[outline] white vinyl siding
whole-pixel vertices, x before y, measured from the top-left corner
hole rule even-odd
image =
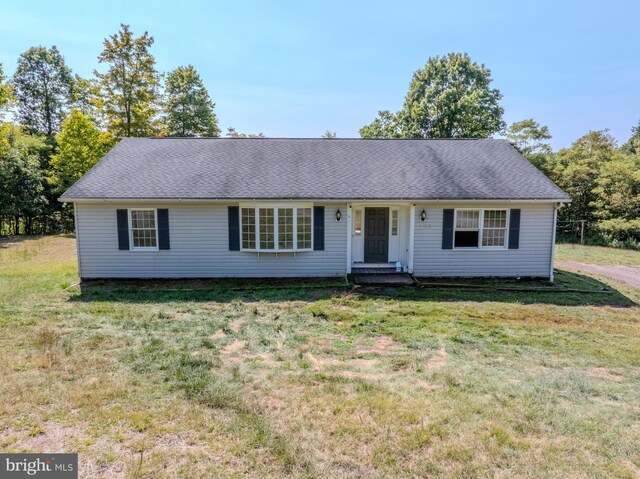
[[[521,209],[521,218],[518,249],[494,248],[463,248],[447,250],[442,248],[443,209],[469,209],[454,203],[442,202],[436,205],[416,203],[415,212],[414,255],[414,275],[419,276],[459,277],[472,276],[526,276],[549,277],[553,228],[553,203],[536,204],[528,203],[501,203],[474,204],[475,209],[496,210]],[[420,222],[420,214],[424,208],[428,216],[425,222]]]
[[[153,204],[154,208],[168,208],[169,212],[171,250],[157,251],[118,251],[116,209],[132,208],[130,203],[76,203],[78,250],[82,259],[80,275],[84,278],[158,278],[219,277],[284,277],[307,276],[329,277],[346,275],[346,247],[347,221],[335,221],[336,209],[346,210],[346,204],[316,204],[325,207],[325,251],[310,251],[302,253],[250,253],[242,251],[229,251],[228,222],[228,207],[235,204],[183,203],[165,203]],[[313,246],[309,236],[305,241],[307,246]]]

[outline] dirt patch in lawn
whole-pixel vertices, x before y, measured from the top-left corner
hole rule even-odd
[[[221,351],[224,354],[231,354],[236,353],[242,350],[246,347],[247,343],[247,341],[236,341],[232,343],[231,343],[224,347]]]
[[[386,336],[381,336],[376,339],[371,346],[366,345],[362,345],[357,348],[356,351],[357,354],[368,354],[373,353],[381,355],[388,355],[393,354],[403,349],[402,345],[396,342],[392,339]]]
[[[445,366],[447,362],[448,355],[443,345],[441,345],[435,354],[431,357],[425,362],[425,367],[432,369],[439,368]]]
[[[622,265],[605,265],[584,263],[572,261],[558,261],[557,264],[560,268],[565,268],[576,271],[602,275],[628,284],[637,288],[640,288],[640,268]]]

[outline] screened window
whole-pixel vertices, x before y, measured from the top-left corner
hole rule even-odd
[[[398,235],[398,210],[392,210],[391,213],[391,235],[394,236]]]
[[[355,235],[359,236],[360,235],[362,234],[362,209],[357,209],[355,210],[354,219],[354,229]]]
[[[129,210],[130,216],[130,230],[132,249],[157,249],[156,209],[145,209],[143,210]]]
[[[479,243],[479,210],[456,210],[456,218],[454,242],[454,246],[457,248],[462,247],[478,247]]]
[[[312,207],[241,207],[241,215],[242,249],[251,251],[292,252],[312,249]]]
[[[457,248],[502,248],[505,246],[507,226],[507,210],[456,210],[456,216],[454,238],[454,246]]]

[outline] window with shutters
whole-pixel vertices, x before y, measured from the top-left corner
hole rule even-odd
[[[131,250],[158,250],[157,233],[157,209],[129,209],[129,230]]]
[[[298,205],[293,206],[283,205],[253,205],[243,204],[241,208],[241,250],[245,251],[266,252],[299,252],[312,250],[313,210],[312,206]]]
[[[507,243],[506,241],[508,224],[508,210],[502,209],[455,209],[454,234],[454,248],[459,249],[471,248],[482,249],[504,249]]]

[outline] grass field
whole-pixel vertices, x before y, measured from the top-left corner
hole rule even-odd
[[[433,289],[353,290],[338,282],[317,289],[285,283],[255,290],[239,282],[130,284],[90,284],[77,288],[74,240],[67,237],[50,237],[0,244],[0,452],[79,452],[82,477],[116,478],[281,477],[397,477],[640,478],[640,300],[640,290],[610,282],[611,293],[581,293],[560,289],[600,288],[592,278],[559,274],[560,287],[551,292],[437,290]],[[616,255],[640,265],[640,253],[562,246],[558,257],[580,261],[615,261]]]

